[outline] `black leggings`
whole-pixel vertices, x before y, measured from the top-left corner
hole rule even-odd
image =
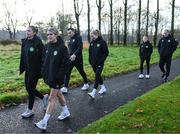
[[[83,67],[83,62],[82,61],[80,62],[69,62],[68,70],[65,77],[65,81],[64,84],[65,82],[64,86],[67,87],[68,87],[71,73],[74,66],[75,66],[78,71],[82,77],[84,81],[84,83],[89,83],[87,81],[87,77]]]
[[[147,73],[149,76],[150,70],[150,57],[145,57],[147,58],[141,57],[140,58],[140,73],[143,74],[143,66],[145,59],[146,61],[147,69]]]
[[[36,96],[40,98],[41,99],[43,99],[44,96],[37,90],[36,91],[36,87],[38,80],[39,79],[35,76],[32,75],[34,74],[25,73],[25,86],[29,96],[29,100],[28,107],[31,111],[32,110],[34,103],[35,98]]]
[[[166,56],[164,57],[160,56],[159,66],[161,71],[163,71],[161,72],[166,74],[166,77],[168,77],[170,73],[171,63],[172,56],[171,58],[171,56],[167,56],[166,58]],[[165,72],[164,65],[166,65],[166,70]]]
[[[96,90],[99,84],[102,85],[103,84],[103,80],[102,79],[101,74],[103,70],[104,65],[93,65],[92,67],[95,74],[95,82],[94,87]]]

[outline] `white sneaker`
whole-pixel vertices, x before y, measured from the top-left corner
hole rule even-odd
[[[89,84],[84,84],[82,88],[81,88],[83,91],[88,90],[89,86]]]
[[[68,109],[65,110],[64,109],[58,117],[58,120],[63,120],[71,115],[70,114],[70,113]]]
[[[62,93],[67,93],[68,91],[69,90],[65,87],[63,87],[60,89]]]
[[[46,124],[44,120],[42,120],[37,123],[35,123],[35,126],[40,129],[46,131],[47,127],[47,122]]]
[[[32,110],[26,109],[26,111],[20,115],[24,118],[28,118],[32,116],[34,114]]]
[[[93,99],[94,99],[96,94],[96,89],[93,89],[93,91],[87,94],[92,98]]]
[[[143,73],[142,75],[141,73],[138,78],[141,79],[145,78],[144,77]]]
[[[101,88],[99,92],[97,93],[101,94],[106,93],[106,89],[104,85],[101,85]]]
[[[47,108],[49,95],[47,94],[45,95],[44,96],[44,97],[42,101],[43,101],[43,106],[45,110]]]
[[[145,75],[145,78],[148,79],[150,78],[150,75]]]

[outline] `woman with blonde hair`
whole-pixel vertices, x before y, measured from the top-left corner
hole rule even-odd
[[[88,93],[88,94],[93,100],[95,97],[98,86],[99,85],[100,85],[100,89],[99,94],[102,94],[106,92],[106,89],[103,83],[103,80],[101,76],[102,70],[103,72],[104,63],[107,57],[109,52],[108,49],[106,41],[103,39],[99,31],[100,30],[93,30],[91,33],[91,37],[92,41],[90,42],[89,51],[89,62],[92,67],[93,70],[95,74],[95,80],[94,87],[92,91],[93,92]]]
[[[62,111],[59,116],[58,119],[58,120],[62,120],[70,116],[70,113],[67,107],[65,98],[60,90],[62,83],[63,85],[66,70],[68,62],[69,57],[67,48],[66,47],[64,44],[64,42],[58,34],[58,33],[57,29],[53,28],[49,28],[47,32],[48,43],[45,47],[43,60],[42,73],[43,78],[45,82],[51,89],[49,100],[46,112],[43,119],[37,123],[35,123],[36,127],[37,127],[42,130],[46,130],[48,121],[51,115],[55,105],[56,97],[57,97],[62,107]]]

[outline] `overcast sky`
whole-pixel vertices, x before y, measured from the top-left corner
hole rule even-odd
[[[23,18],[29,14],[30,17],[33,12],[33,22],[40,21],[44,21],[49,20],[49,18],[55,15],[59,8],[61,11],[62,5],[62,1],[63,1],[65,13],[74,13],[73,2],[73,0],[21,0],[16,0],[17,6],[17,16],[19,21],[22,21]],[[97,28],[97,9],[95,4],[95,0],[90,0],[92,9],[93,9],[91,14],[92,24],[93,28]],[[161,12],[165,16],[169,16],[169,18],[171,14],[171,10],[167,8],[170,0],[160,0],[160,8],[162,9]],[[86,0],[79,0],[80,2],[84,1],[83,8],[83,14],[80,19],[81,19],[80,23],[81,25],[81,29],[86,29],[87,25],[86,18],[86,9],[87,11],[86,4]],[[9,4],[12,6],[14,1],[15,0],[0,0],[0,18],[4,17],[3,16],[2,12],[2,3],[5,2],[11,3]],[[151,11],[155,11],[156,9],[156,0],[150,0],[150,9]],[[123,7],[123,0],[114,0],[117,2],[114,2],[114,6],[118,6],[118,5]],[[128,0],[128,4],[135,4],[137,7],[137,3],[134,1],[139,1],[137,0]],[[108,0],[104,0],[105,2],[105,8],[102,10],[108,10],[109,6],[108,5]],[[142,3],[142,7],[146,8],[146,1],[148,0],[142,0],[143,4]],[[180,0],[176,0],[176,5],[180,6]],[[24,1],[27,3],[25,5]],[[166,10],[167,11],[162,11],[162,10]],[[13,8],[13,7],[10,8],[14,9]],[[81,8],[81,3],[80,6]]]

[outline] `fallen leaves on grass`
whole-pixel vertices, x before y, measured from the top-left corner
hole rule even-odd
[[[135,112],[139,113],[143,113],[144,111],[144,110],[139,108],[135,110],[137,111]]]

